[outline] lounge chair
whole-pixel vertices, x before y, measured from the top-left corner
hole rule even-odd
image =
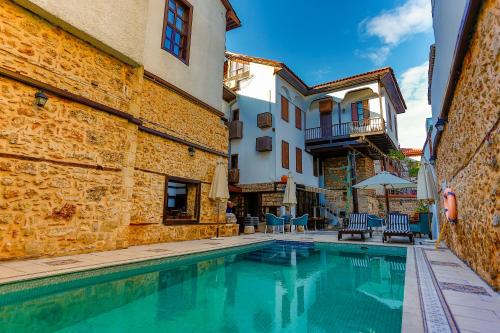
[[[265,233],[267,233],[267,230],[268,226],[271,226],[274,233],[274,228],[275,226],[282,227],[284,233],[284,218],[281,218],[274,215],[275,214],[266,213],[265,216],[266,222]]]
[[[434,213],[431,212],[427,213],[419,213],[419,219],[417,224],[410,224],[410,229],[413,233],[414,235],[419,234],[421,238],[423,233],[429,235],[429,239],[433,240],[432,239],[432,234],[430,226],[430,221],[432,221],[433,214]]]
[[[338,231],[338,239],[341,240],[343,234],[351,234],[352,237],[355,234],[360,234],[363,241],[365,238],[365,233],[369,233],[369,236],[372,237],[372,230],[368,226],[368,214],[364,213],[350,213],[349,223],[347,227]]]
[[[383,242],[387,241],[387,237],[389,240],[391,236],[398,236],[409,237],[410,243],[414,243],[413,234],[410,229],[409,219],[408,215],[404,214],[389,214],[386,228],[383,233]]]
[[[304,233],[306,233],[307,229],[308,218],[308,214],[305,214],[298,218],[292,218],[291,220],[292,226],[294,226],[296,227],[295,231],[297,232],[297,227],[299,226],[303,226],[304,228]]]

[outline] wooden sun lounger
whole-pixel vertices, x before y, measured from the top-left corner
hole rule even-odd
[[[366,235],[364,234],[369,233],[370,237],[372,237],[372,230],[368,226],[368,214],[364,213],[351,213],[350,216],[349,223],[347,227],[338,231],[338,239],[341,240],[343,234],[351,234],[353,237],[355,233],[361,235],[361,239],[364,240]]]
[[[414,243],[414,239],[412,231],[410,230],[409,219],[408,215],[404,214],[389,214],[387,222],[387,226],[383,233],[383,242],[386,242],[389,237],[394,236],[398,236],[409,237],[410,243]]]

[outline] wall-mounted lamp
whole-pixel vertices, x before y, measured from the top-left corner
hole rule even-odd
[[[188,150],[189,156],[192,157],[195,155],[195,148],[191,146],[188,148]]]
[[[48,97],[43,91],[39,90],[35,95],[35,102],[38,107],[44,107],[47,101],[48,101]]]
[[[429,163],[434,166],[436,161],[436,157],[435,156],[431,156],[429,160]]]
[[[440,132],[442,132],[444,130],[444,126],[446,122],[446,119],[440,118],[439,117],[435,125],[436,129]]]

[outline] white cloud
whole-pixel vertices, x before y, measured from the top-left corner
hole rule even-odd
[[[324,79],[331,71],[331,67],[330,66],[326,66],[324,67],[323,67],[313,71],[312,73],[315,78],[315,79],[320,80]]]
[[[424,144],[426,136],[425,125],[425,118],[431,117],[431,108],[428,104],[427,100],[428,70],[428,61],[418,66],[410,68],[401,75],[400,84],[402,93],[407,105],[407,112],[398,116],[398,134],[401,147],[422,148]]]
[[[390,54],[391,50],[390,47],[384,46],[382,48],[376,49],[360,50],[356,50],[355,53],[356,55],[370,60],[377,66],[384,64]]]
[[[360,23],[363,31],[370,36],[375,36],[381,39],[386,45],[397,45],[399,42],[412,35],[428,31],[432,28],[431,4],[431,0],[408,0],[403,5],[388,11],[384,11],[375,17],[367,19]]]
[[[381,40],[383,44],[380,48],[370,50],[365,55],[358,51],[356,55],[369,59],[377,66],[382,65],[388,57],[392,49],[402,41],[413,35],[431,30],[432,26],[432,15],[431,0],[407,0],[404,4],[388,11],[382,11],[379,15],[363,20],[359,25],[359,30],[365,35],[377,37]]]

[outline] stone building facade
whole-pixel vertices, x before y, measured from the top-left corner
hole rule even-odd
[[[441,191],[444,186],[449,187],[455,192],[458,210],[458,221],[453,224],[448,222],[443,212],[443,202],[439,199],[440,213],[440,226],[447,225],[443,232],[447,245],[486,281],[498,291],[500,283],[500,131],[498,126],[500,117],[500,101],[499,97],[500,85],[499,65],[500,27],[500,3],[494,0],[488,0],[481,2],[472,1],[471,4],[477,6],[476,13],[471,15],[471,8],[467,11],[472,24],[465,24],[463,28],[471,31],[462,33],[464,43],[458,46],[457,50],[463,50],[463,56],[455,56],[455,62],[459,63],[460,69],[449,104],[446,116],[446,122],[437,145],[433,146],[438,181]],[[439,35],[438,25],[435,21],[435,32]],[[440,45],[436,44],[436,55],[438,55]],[[438,75],[439,68],[434,68],[434,75]],[[434,20],[439,20],[440,16],[437,12]]]
[[[227,159],[227,129],[222,112],[152,74],[145,71],[143,66],[125,62],[9,0],[1,0],[0,6],[0,259],[63,255],[122,248],[133,245],[165,241],[196,239],[237,233],[235,226],[217,224],[216,204],[207,197],[216,163],[220,159]],[[170,177],[185,178],[199,185],[198,223],[180,225],[164,222],[166,183]],[[42,89],[49,98],[45,107],[35,106],[35,93]]]

